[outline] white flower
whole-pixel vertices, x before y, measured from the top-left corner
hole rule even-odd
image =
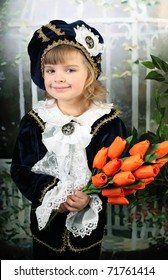
[[[96,56],[104,51],[104,44],[99,43],[99,36],[94,34],[90,29],[88,29],[83,25],[81,26],[77,26],[77,30],[76,28],[74,28],[76,35],[75,39],[76,39],[77,42],[84,46],[86,50],[90,53],[91,56]]]

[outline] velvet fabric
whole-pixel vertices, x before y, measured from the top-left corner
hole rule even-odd
[[[103,209],[99,214],[99,220],[98,227],[93,231],[91,235],[83,238],[73,236],[65,227],[66,214],[58,213],[48,228],[40,231],[38,229],[35,211],[36,207],[40,205],[42,196],[45,191],[52,188],[56,185],[57,179],[51,176],[32,173],[31,170],[32,166],[38,161],[43,158],[47,151],[41,140],[42,138],[41,134],[43,131],[45,124],[37,117],[36,119],[31,116],[31,114],[26,114],[21,121],[18,136],[14,150],[11,168],[11,176],[21,192],[26,198],[32,202],[31,217],[31,227],[34,243],[34,259],[91,259],[94,254],[94,259],[98,259],[100,254],[101,242],[104,231],[104,226],[106,222],[106,202],[103,197]],[[89,168],[91,169],[94,156],[100,148],[109,146],[116,136],[120,136],[126,139],[126,129],[122,121],[119,117],[112,117],[116,114],[113,109],[110,113],[105,115],[96,121],[92,126],[92,130],[93,136],[91,141],[86,150]],[[96,127],[100,127],[96,131],[96,133],[94,133]]]

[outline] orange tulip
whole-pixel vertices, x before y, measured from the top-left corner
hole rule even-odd
[[[107,203],[108,202],[109,204],[120,205],[128,205],[129,203],[129,201],[124,197],[119,197],[121,196],[117,197],[108,197]]]
[[[95,168],[102,169],[105,164],[106,164],[108,155],[108,148],[104,147],[102,147],[97,153],[94,158],[93,163],[93,168]]]
[[[121,138],[120,136],[117,136],[109,147],[108,152],[108,157],[112,158],[110,159],[119,158],[121,156],[126,146],[126,140]]]
[[[160,168],[168,162],[168,158],[166,159],[159,158],[161,159],[157,159],[155,162],[159,168]]]
[[[144,189],[146,185],[146,183],[144,182],[135,186],[134,187],[135,191],[136,190]],[[145,178],[145,180],[146,180],[146,179]]]
[[[145,165],[147,166],[142,166],[138,168],[138,169],[133,172],[133,176],[134,175],[136,179],[145,179],[150,177],[154,177],[158,174],[160,169],[159,168],[158,166],[154,165]]]
[[[106,184],[108,180],[107,176],[103,173],[98,173],[100,174],[97,174],[93,176],[92,177],[92,181],[93,185],[99,188]]]
[[[127,158],[123,161],[121,168],[121,170],[126,171],[133,171],[140,167],[144,162],[140,154],[136,154],[138,155],[134,155]]]
[[[133,145],[129,151],[130,155],[134,155],[138,154],[142,155],[140,156],[143,157],[147,151],[150,145],[150,141],[149,140],[146,140],[142,141]]]
[[[124,196],[124,193],[123,188],[108,188],[110,189],[105,188],[103,189],[102,190],[102,195],[104,196],[113,197]]]
[[[124,196],[127,196],[132,194],[136,191],[135,190],[134,188],[127,188],[129,189],[124,188]]]
[[[160,143],[157,149],[154,153],[154,155],[157,155],[159,159],[160,158],[161,158],[168,154],[168,140],[165,140],[167,141],[162,141],[164,142]]]
[[[117,158],[116,158],[114,159],[113,159],[106,164],[103,168],[103,172],[108,176],[112,176],[119,171],[122,164],[122,160]]]
[[[129,171],[123,171],[121,172],[120,172],[115,175],[114,176],[112,181],[114,182],[112,183],[116,186],[120,186],[118,187],[123,186],[129,185],[133,183],[134,183],[135,179],[134,175]]]
[[[154,182],[154,177],[148,177],[150,178],[140,179],[146,184],[144,185],[150,184],[153,180]]]

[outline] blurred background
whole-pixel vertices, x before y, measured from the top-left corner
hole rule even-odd
[[[44,99],[44,92],[36,87],[30,79],[30,68],[27,50],[27,45],[34,31],[42,25],[54,19],[59,19],[71,22],[80,19],[95,27],[104,36],[105,46],[102,63],[103,73],[100,78],[107,88],[109,93],[107,102],[112,102],[122,113],[121,117],[125,123],[129,132],[135,127],[140,134],[149,131],[155,132],[158,126],[157,109],[154,97],[155,84],[145,78],[149,71],[141,62],[151,59],[150,54],[157,56],[166,61],[168,57],[168,0],[162,0],[87,0],[14,0],[0,0],[0,144],[0,181],[1,185],[0,194],[0,209],[1,213],[0,222],[0,239],[3,246],[8,246],[7,253],[1,258],[31,258],[31,237],[29,231],[29,204],[17,190],[10,178],[9,171],[11,158],[20,120],[25,113],[29,111],[34,103],[40,99]],[[106,230],[102,251],[102,258],[124,258],[126,253],[130,252],[130,256],[136,252],[136,256],[143,257],[138,251],[147,250],[150,246],[149,238],[156,240],[155,236],[159,236],[162,245],[168,244],[166,228],[159,219],[159,227],[156,228],[156,217],[157,211],[152,213],[146,220],[139,209],[135,208],[130,213],[128,209],[115,206],[108,209]],[[164,215],[164,224],[168,225],[166,205],[162,211]],[[159,209],[154,201],[151,209]],[[167,115],[164,121],[168,123]]]

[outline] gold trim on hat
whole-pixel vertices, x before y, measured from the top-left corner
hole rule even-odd
[[[88,60],[92,66],[96,77],[97,78],[100,73],[100,71],[97,66],[96,62],[94,60],[90,55],[86,49],[81,45],[72,41],[70,41],[66,39],[62,40],[54,41],[52,44],[47,46],[47,48],[45,48],[41,58],[41,69],[42,75],[43,77],[44,69],[44,60],[46,53],[52,49],[53,48],[59,45],[70,45],[79,49],[83,52]],[[98,58],[97,64],[98,63],[100,63]]]
[[[41,26],[41,28],[37,30],[38,35],[39,33],[38,38],[41,38],[42,40],[42,42],[48,42],[50,39],[43,33],[42,28]]]
[[[53,24],[49,23],[44,26],[47,27],[57,34],[58,35],[65,35],[65,32],[63,31],[61,31],[61,29],[56,27],[56,25],[51,25]]]

